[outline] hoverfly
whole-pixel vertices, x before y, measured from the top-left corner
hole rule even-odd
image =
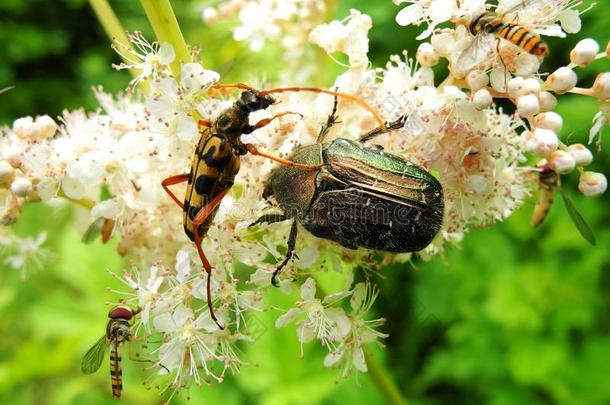
[[[130,320],[141,311],[141,307],[134,310],[126,306],[118,305],[111,310],[108,315],[108,322],[105,335],[100,338],[87,352],[84,356],[81,363],[81,371],[86,374],[91,374],[97,371],[101,366],[107,346],[110,346],[110,368],[112,391],[113,399],[119,399],[122,391],[121,345],[125,342],[130,341],[132,337]]]
[[[538,174],[539,190],[539,196],[532,215],[531,223],[533,227],[537,227],[542,224],[548,213],[553,202],[555,191],[559,190],[571,219],[582,236],[586,240],[592,245],[596,245],[594,233],[584,219],[577,210],[575,206],[565,191],[561,186],[560,176],[546,164],[541,167]]]
[[[111,237],[114,229],[115,224],[115,220],[108,218],[101,217],[94,220],[88,227],[84,233],[81,239],[82,242],[87,244],[92,242],[96,239],[98,235],[101,235],[102,243],[107,243]]]

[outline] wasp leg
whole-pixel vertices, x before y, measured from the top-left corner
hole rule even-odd
[[[272,160],[285,166],[293,167],[297,169],[308,171],[316,171],[320,169],[323,165],[310,165],[297,163],[268,154],[264,152],[259,151],[253,144],[244,144],[244,145],[249,153],[267,158]]]
[[[259,224],[266,223],[271,224],[273,223],[286,221],[289,218],[284,214],[265,214],[260,217],[255,221],[248,225],[249,228]]]
[[[328,133],[332,126],[340,122],[336,114],[337,110],[338,98],[336,94],[334,98],[333,108],[330,114],[327,119],[326,123],[321,127],[317,140],[317,143],[322,143],[325,137]]]
[[[184,204],[170,191],[168,187],[172,185],[178,184],[183,182],[188,181],[188,174],[180,174],[182,175],[176,175],[165,179],[161,182],[163,188],[166,192],[178,206],[182,209]]]
[[[193,220],[193,232],[197,251],[207,275],[207,284],[206,288],[207,294],[207,302],[211,318],[215,321],[220,330],[225,328],[218,322],[212,305],[211,292],[211,287],[212,267],[205,255],[201,246],[201,237],[199,234],[199,227],[217,208],[224,197],[228,192],[230,188],[227,188],[218,194],[207,204],[202,207]]]
[[[271,282],[274,287],[279,287],[277,278],[279,274],[282,269],[288,262],[294,258],[299,258],[296,254],[295,250],[298,228],[296,219],[292,224],[289,236],[288,243],[288,250],[285,259],[278,266],[272,275]]]
[[[372,139],[377,136],[391,131],[400,129],[404,127],[407,119],[407,115],[403,115],[394,121],[386,122],[385,127],[386,128],[378,127],[368,132],[361,136],[358,140],[359,142],[363,143]]]

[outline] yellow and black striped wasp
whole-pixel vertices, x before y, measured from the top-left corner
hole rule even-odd
[[[532,226],[536,227],[540,226],[546,217],[553,203],[555,192],[559,190],[569,215],[582,237],[592,245],[596,246],[596,240],[593,232],[582,216],[577,210],[574,204],[568,196],[565,190],[561,187],[560,176],[546,164],[540,166],[538,171],[539,196],[532,215],[531,222]]]
[[[472,18],[467,24],[468,30],[475,38],[472,44],[463,51],[459,59],[459,64],[471,66],[486,57],[487,53],[482,50],[482,43],[485,37],[493,35],[497,38],[497,48],[499,56],[499,41],[503,39],[508,41],[524,51],[536,56],[541,57],[545,56],[549,50],[548,45],[541,39],[540,35],[534,32],[530,29],[518,23],[518,19],[519,13],[524,12],[528,9],[538,7],[542,5],[539,0],[524,0],[513,7],[503,12],[490,11],[486,11]],[[478,58],[472,56],[477,53],[480,54]]]
[[[202,238],[206,235],[221,202],[232,186],[240,167],[240,157],[248,153],[265,157],[283,165],[305,170],[318,170],[320,165],[299,164],[261,152],[252,144],[243,144],[240,138],[244,134],[248,134],[267,125],[275,119],[288,114],[297,114],[292,112],[282,112],[251,125],[249,121],[250,114],[256,111],[263,110],[274,104],[275,100],[271,94],[294,91],[307,91],[330,94],[349,99],[356,102],[369,110],[382,127],[384,122],[379,116],[367,103],[352,95],[318,88],[298,87],[290,87],[259,91],[243,84],[219,84],[211,87],[212,90],[235,88],[242,90],[240,98],[219,114],[214,121],[200,120],[201,136],[195,151],[189,173],[172,176],[162,181],[162,187],[172,199],[183,211],[183,224],[186,235],[195,245],[204,269],[207,274],[207,302],[211,317],[222,330],[224,328],[218,321],[213,308],[211,297],[211,275],[212,267],[205,255],[201,246]],[[183,202],[172,193],[169,187],[187,181],[185,196]]]
[[[101,366],[107,347],[110,346],[110,368],[112,391],[113,399],[119,399],[122,391],[121,345],[126,342],[130,341],[132,337],[131,328],[131,322],[134,316],[141,312],[140,307],[135,310],[123,305],[118,305],[111,310],[108,315],[109,320],[106,328],[106,332],[87,352],[84,356],[81,363],[81,371],[86,374],[91,374],[97,371]]]

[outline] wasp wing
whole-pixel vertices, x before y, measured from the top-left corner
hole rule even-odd
[[[596,240],[593,232],[589,226],[584,219],[577,210],[572,201],[568,197],[566,192],[561,188],[559,188],[564,202],[568,212],[572,220],[576,226],[578,230],[585,240],[586,240],[591,244],[595,246],[596,244]]]
[[[104,356],[106,348],[106,337],[102,336],[87,352],[84,356],[81,363],[81,369],[84,374],[89,374],[93,373],[99,369],[103,361]]]

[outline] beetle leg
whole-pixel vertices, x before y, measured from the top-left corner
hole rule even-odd
[[[228,92],[224,90],[231,89],[250,90],[254,90],[249,86],[245,84],[239,83],[235,83],[237,84],[219,84],[213,85],[208,89],[207,93],[212,93],[214,92],[220,95],[221,95]]]
[[[299,115],[303,119],[303,115],[297,112],[285,111],[286,112],[281,112],[272,116],[273,117],[266,118],[259,121],[254,125],[253,126],[249,126],[243,129],[243,134],[248,134],[269,124],[274,120],[283,116],[291,114]]]
[[[206,287],[207,295],[207,302],[211,318],[215,321],[220,330],[225,328],[218,322],[212,305],[211,294],[211,287],[212,267],[205,255],[201,246],[201,237],[198,228],[217,208],[224,197],[228,192],[230,188],[227,188],[218,194],[208,203],[202,207],[193,220],[193,233],[195,241],[195,245],[202,264],[207,274],[207,283]]]
[[[254,226],[258,224],[266,223],[271,224],[273,223],[286,221],[289,218],[284,214],[265,214],[260,217],[255,221],[248,225],[249,228]]]
[[[184,204],[169,190],[168,186],[178,184],[184,182],[188,180],[188,174],[179,174],[181,175],[176,175],[165,179],[161,182],[163,188],[166,192],[178,206],[182,209]]]
[[[325,137],[328,133],[332,126],[340,122],[336,114],[337,110],[338,98],[336,94],[334,98],[333,108],[330,114],[327,119],[326,123],[322,126],[317,139],[317,143],[322,143]]]
[[[323,165],[310,165],[297,163],[268,154],[264,152],[259,151],[253,144],[244,144],[248,152],[254,155],[262,156],[272,160],[285,166],[293,167],[297,169],[309,171],[316,171],[320,169]]]
[[[362,143],[372,139],[373,138],[384,133],[403,128],[406,125],[407,115],[403,115],[394,121],[386,122],[385,127],[378,127],[366,133],[357,140]]]
[[[199,119],[201,120],[198,120],[198,126],[200,127],[211,128],[212,126],[212,121],[203,119]]]
[[[298,228],[297,222],[295,219],[292,224],[289,236],[288,243],[288,250],[285,258],[276,269],[273,274],[271,280],[273,286],[279,287],[277,278],[279,274],[282,269],[290,260],[294,258],[299,258],[296,254],[295,250]]]

